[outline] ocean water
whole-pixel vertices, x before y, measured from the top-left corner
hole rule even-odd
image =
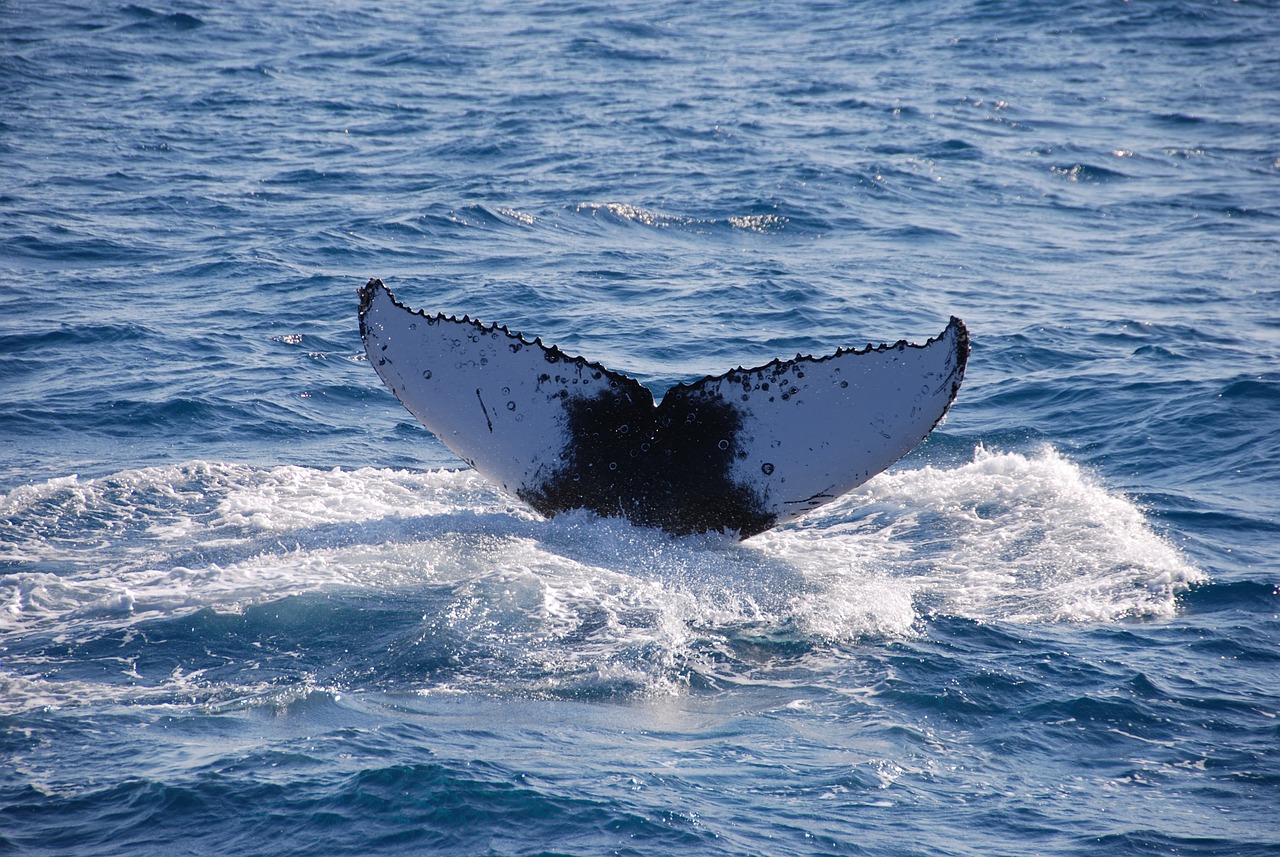
[[[1280,855],[1280,13],[1273,2],[805,2],[498,3],[0,2],[0,853],[41,855],[312,854],[607,855]],[[947,420],[906,459],[837,503],[745,542],[710,535],[680,538],[579,512],[545,521],[464,467],[384,390],[362,353],[355,290],[376,275],[412,306],[499,322],[663,388],[738,365],[939,333],[951,313],[966,319],[974,344],[965,383]]]

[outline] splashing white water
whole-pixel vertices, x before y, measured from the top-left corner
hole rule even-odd
[[[0,627],[17,628],[27,621],[99,614],[170,612],[200,606],[229,609],[327,586],[388,587],[432,580],[460,580],[496,570],[525,567],[544,580],[552,602],[561,586],[582,588],[595,579],[624,577],[693,599],[700,615],[690,622],[790,621],[812,635],[832,640],[905,633],[916,620],[918,604],[955,616],[1007,621],[1098,620],[1170,614],[1176,592],[1204,576],[1152,529],[1132,502],[1108,492],[1051,449],[1032,457],[978,450],[972,463],[949,469],[925,468],[883,474],[819,516],[739,544],[715,535],[680,539],[579,513],[545,521],[499,494],[471,471],[315,470],[198,463],[130,471],[96,480],[57,479],[0,496],[0,558],[10,570],[0,578]]]
[[[1034,456],[978,450],[972,463],[949,469],[925,468],[883,474],[820,514],[741,543],[716,534],[682,539],[577,512],[546,521],[504,497],[471,471],[316,470],[199,463],[128,471],[95,480],[61,479],[22,488],[0,498],[0,634],[10,638],[35,632],[73,641],[206,609],[229,613],[303,594],[323,592],[389,599],[430,590],[434,610],[410,636],[440,632],[542,687],[622,683],[661,691],[699,671],[699,660],[734,659],[729,649],[759,640],[799,640],[816,646],[914,635],[931,614],[1005,622],[1108,621],[1171,615],[1178,591],[1203,578],[1124,498],[1111,494],[1051,449]]]
[[[900,573],[912,578],[933,608],[949,614],[988,620],[1019,621],[1110,621],[1130,617],[1162,617],[1174,613],[1177,593],[1205,577],[1166,540],[1154,532],[1140,510],[1126,498],[1112,494],[1050,448],[1032,457],[1012,453],[994,454],[979,447],[971,464],[943,471],[931,467],[882,475],[853,494],[849,502],[859,504],[857,530],[875,529],[878,537],[904,549],[893,556]]]

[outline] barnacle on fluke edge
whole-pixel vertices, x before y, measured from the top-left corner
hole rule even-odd
[[[369,359],[390,390],[424,426],[480,473],[548,517],[577,507],[681,534],[722,529],[746,538],[833,500],[885,469],[923,439],[941,420],[959,390],[970,347],[965,324],[953,317],[943,333],[921,345],[900,342],[857,350],[842,349],[821,358],[799,356],[674,386],[656,406],[651,392],[634,379],[496,325],[415,311],[399,303],[379,279],[360,289],[359,325]]]

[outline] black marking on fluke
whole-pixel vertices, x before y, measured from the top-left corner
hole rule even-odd
[[[420,421],[465,461],[547,517],[578,508],[679,534],[724,530],[746,538],[833,500],[890,464],[936,427],[959,389],[971,344],[964,324],[954,317],[944,333],[921,346],[904,342],[773,362],[754,369],[738,369],[671,388],[657,407],[650,391],[632,378],[495,325],[415,311],[399,303],[376,278],[359,290],[359,322],[366,349],[387,386]],[[919,423],[895,438],[896,426],[876,424],[872,414],[885,390]],[[484,420],[467,416],[462,398],[473,388]],[[894,368],[909,354],[921,355],[921,375]],[[924,350],[950,335],[951,347],[924,364]],[[824,455],[845,469],[830,475],[822,470]],[[857,379],[875,369],[883,389]],[[813,427],[814,416],[825,414],[835,424]],[[485,396],[506,404],[490,410]],[[851,363],[860,357],[874,364]]]
[[[742,421],[735,407],[721,399],[694,403],[685,396],[667,396],[656,409],[649,391],[628,377],[629,384],[620,384],[591,399],[569,399],[565,404],[568,438],[559,455],[565,466],[539,484],[517,492],[520,498],[547,517],[568,509],[585,508],[604,516],[622,516],[641,526],[655,526],[680,535],[711,530],[731,530],[748,536],[773,527],[775,517],[762,507],[749,487],[733,481],[728,474],[736,450],[734,439]]]
[[[478,387],[475,392],[486,421],[487,427],[491,434],[493,431],[493,424],[483,400],[481,391]]]

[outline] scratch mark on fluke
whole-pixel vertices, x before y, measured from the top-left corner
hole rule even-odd
[[[480,388],[477,388],[475,392],[483,413],[484,413],[487,426],[490,433],[493,433],[493,425],[489,415],[488,410],[484,403]]]
[[[678,534],[726,530],[746,538],[837,499],[904,456],[940,422],[960,388],[970,348],[967,329],[955,316],[940,335],[919,346],[907,342],[838,351],[820,358],[799,356],[674,386],[657,406],[650,391],[634,379],[496,325],[415,311],[399,303],[379,279],[359,289],[359,324],[366,351],[383,382],[416,418],[464,461],[547,517],[578,507]],[[474,390],[481,412],[463,402],[467,389]],[[489,410],[485,399],[506,404]]]

